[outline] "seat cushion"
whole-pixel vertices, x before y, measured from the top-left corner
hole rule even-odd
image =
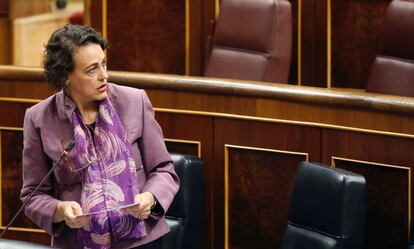
[[[394,57],[386,56],[377,56],[372,67],[370,76],[367,87],[367,91],[380,93],[397,95],[401,96],[414,97],[414,61],[406,60]]]
[[[175,218],[173,217],[166,217],[167,222],[170,228],[170,232],[163,236],[162,239],[162,249],[173,249],[182,248],[182,244],[184,233],[184,220]]]
[[[321,249],[334,249],[338,248],[338,243],[337,239],[329,236],[325,236],[324,234],[314,231],[300,227],[294,225],[288,224],[287,229],[286,227],[285,237],[282,242],[281,248],[286,249],[316,249],[314,248]]]

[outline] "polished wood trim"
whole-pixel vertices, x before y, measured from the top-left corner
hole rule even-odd
[[[339,105],[352,108],[357,107],[383,111],[410,113],[414,113],[414,98],[370,93],[360,91],[341,89],[326,89],[314,87],[288,85],[284,84],[260,82],[219,79],[202,77],[194,77],[174,75],[147,73],[142,73],[119,71],[109,71],[110,80],[119,84],[132,86],[138,88],[167,90],[189,92],[251,97],[264,98],[303,102],[315,104],[322,104]],[[0,81],[9,80],[36,81],[44,81],[43,70],[39,67],[0,66]]]
[[[328,89],[272,83],[220,79],[200,77],[187,77],[183,76],[140,73],[117,72],[113,71],[109,73],[112,80],[121,84],[134,86],[138,88],[155,89],[164,89],[176,91],[203,93],[223,95],[239,96],[276,99],[303,102],[315,104],[327,104],[340,105],[348,107],[358,107],[376,110],[397,112],[414,113],[414,98],[369,93],[362,91],[353,91]]]
[[[256,121],[277,123],[298,125],[331,129],[349,131],[372,134],[405,138],[414,138],[414,135],[406,133],[400,133],[384,131],[369,129],[358,128],[346,126],[334,125],[315,122],[311,122],[290,120],[283,119],[267,118],[252,116],[233,114],[211,112],[199,111],[185,110],[165,108],[154,108],[155,112],[166,113],[171,113],[193,115],[201,116],[220,117],[237,119],[246,120]],[[0,97],[0,101],[7,102],[12,102],[31,103],[35,104],[41,101],[37,99],[13,98]]]
[[[0,65],[0,80],[11,80],[32,81],[45,81],[45,76],[42,68],[40,67],[17,66],[4,65]]]
[[[21,127],[14,127],[0,126],[0,133],[1,131],[1,130],[16,131],[23,131],[23,128]],[[1,162],[1,157],[0,158],[0,164]],[[0,178],[1,180],[1,176]],[[0,208],[1,210],[1,206]],[[0,141],[1,142],[1,139]],[[1,147],[1,144],[0,145]],[[1,153],[0,155],[1,156]]]
[[[381,167],[386,167],[390,168],[407,170],[408,172],[407,177],[408,175],[408,237],[410,237],[411,223],[412,218],[411,217],[411,168],[409,167],[397,165],[385,164],[376,162],[359,160],[352,159],[348,158],[338,157],[332,156],[331,159],[331,163],[332,167],[336,167],[335,164],[335,160],[339,160],[353,162],[369,165]]]
[[[91,8],[91,3],[90,1],[92,0],[83,0],[84,17],[84,25],[92,26],[91,25],[91,13],[90,6]]]
[[[375,162],[370,161],[358,160],[347,158],[333,156],[331,157],[332,167],[335,167],[335,160],[339,160],[353,162],[364,164],[368,164],[381,167],[385,167],[399,169],[404,169],[410,171],[410,169],[412,168],[408,167],[397,165],[386,164]]]
[[[40,102],[41,100],[42,99],[37,99],[21,98],[14,98],[4,97],[0,97],[0,102],[6,102],[29,103],[35,104]]]
[[[26,228],[14,227],[9,227],[8,230],[12,231],[25,232],[29,232],[42,233],[46,233],[46,231],[41,229]],[[0,229],[5,229],[5,226],[0,226]]]
[[[219,16],[220,10],[220,0],[215,0],[215,18],[217,22]]]

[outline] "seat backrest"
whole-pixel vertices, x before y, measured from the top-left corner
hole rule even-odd
[[[204,76],[211,77],[272,82],[287,83],[290,69],[292,35],[291,6],[288,0],[221,0],[220,12],[213,39],[211,53],[209,57]]]
[[[414,97],[414,8],[414,0],[394,0],[389,5],[385,16],[379,52],[373,64],[367,85],[366,90],[372,92]]]
[[[281,249],[300,249],[307,248],[330,249],[358,249],[363,247],[363,243],[365,228],[365,178],[358,174],[336,168],[332,168],[319,164],[305,162],[301,162],[299,169],[294,185],[290,206],[288,224],[281,245]]]
[[[196,157],[187,155],[176,154],[172,154],[173,161],[175,170],[180,180],[180,188],[166,214],[167,221],[171,229],[170,233],[169,233],[162,238],[162,249],[202,249],[204,246],[204,238],[206,219],[204,180],[202,161]]]

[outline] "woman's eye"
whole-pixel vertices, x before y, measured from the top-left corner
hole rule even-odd
[[[96,70],[95,66],[94,68],[89,69],[87,72],[90,76],[91,75],[95,74]]]

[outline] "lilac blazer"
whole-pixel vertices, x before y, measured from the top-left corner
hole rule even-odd
[[[171,158],[165,146],[161,129],[154,117],[154,111],[145,91],[133,88],[108,83],[107,92],[110,99],[121,120],[133,149],[137,167],[137,180],[141,192],[149,191],[155,196],[162,210],[161,214],[156,216],[152,215],[145,221],[147,236],[113,245],[113,248],[132,248],[153,241],[168,232],[169,228],[164,218],[164,213],[169,207],[179,187],[179,180],[174,170]],[[70,119],[72,113],[76,107],[73,101],[60,92],[27,109],[24,121],[23,177],[23,186],[21,192],[21,198],[23,202],[47,173],[53,163],[58,160],[65,146],[74,139],[74,133]],[[40,227],[53,236],[52,246],[60,248],[79,248],[76,229],[69,228],[64,222],[53,224],[52,219],[57,205],[59,201],[73,200],[79,202],[80,198],[81,184],[79,173],[73,173],[62,159],[51,176],[43,185],[25,208],[25,214]],[[66,160],[72,160],[74,155],[70,153]]]

